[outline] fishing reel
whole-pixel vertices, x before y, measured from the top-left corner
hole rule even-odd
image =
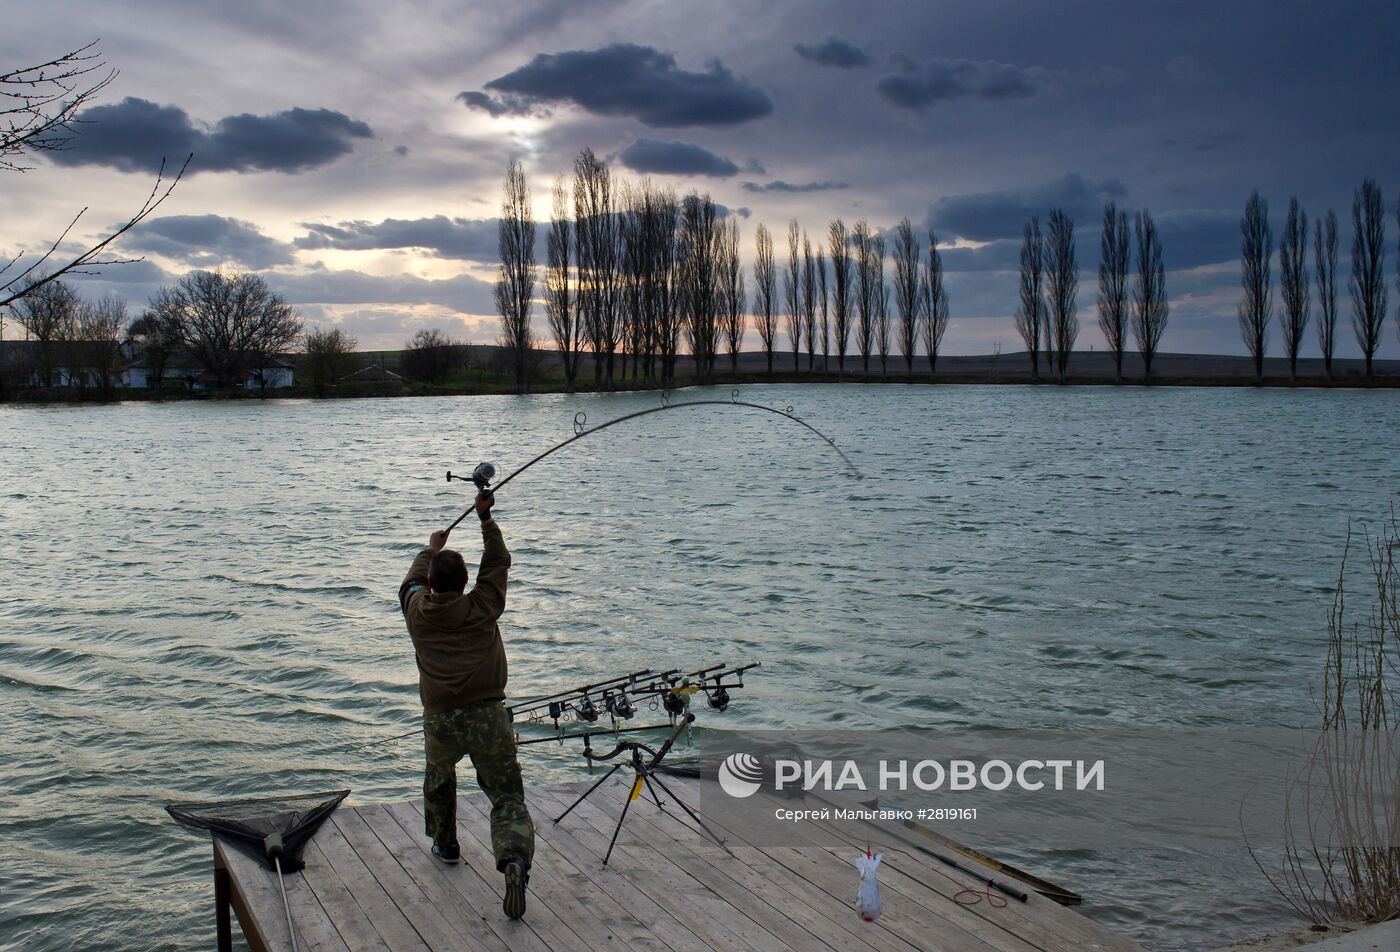
[[[625,693],[609,694],[604,695],[604,707],[614,720],[630,720],[634,715],[637,709]]]
[[[449,483],[454,480],[461,481],[469,481],[475,484],[481,492],[491,492],[491,481],[496,477],[496,468],[492,463],[483,461],[476,466],[470,476],[466,477],[456,474],[449,470],[446,475],[446,479]]]

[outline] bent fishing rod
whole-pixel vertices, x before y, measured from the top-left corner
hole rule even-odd
[[[795,415],[790,405],[782,409],[740,400],[738,389],[731,391],[730,401],[710,399],[671,402],[668,392],[663,392],[661,405],[627,414],[590,428],[586,426],[587,414],[581,410],[575,415],[573,436],[541,453],[508,475],[493,487],[490,482],[496,475],[495,465],[487,462],[480,463],[467,477],[448,471],[446,477],[449,483],[455,480],[474,483],[481,492],[493,494],[532,466],[584,437],[628,421],[653,414],[679,409],[706,406],[736,406],[774,414],[797,423],[826,443],[839,456],[857,481],[865,477],[830,437]],[[461,514],[446,530],[447,535],[468,515],[475,511],[474,505]]]

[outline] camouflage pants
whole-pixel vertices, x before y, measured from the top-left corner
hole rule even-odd
[[[530,865],[534,849],[534,826],[526,806],[513,733],[502,701],[482,703],[424,717],[426,765],[424,784],[425,831],[439,847],[456,841],[456,766],[463,756],[469,756],[476,772],[478,785],[491,802],[490,822],[492,847],[498,870],[517,855]]]

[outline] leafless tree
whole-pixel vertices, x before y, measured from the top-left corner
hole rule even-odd
[[[920,272],[922,252],[919,240],[914,233],[911,221],[906,217],[897,225],[893,251],[895,302],[899,317],[899,330],[898,343],[906,363],[906,372],[912,374],[914,357],[920,328],[922,307]]]
[[[129,349],[146,367],[148,378],[153,379],[158,400],[162,394],[165,370],[171,357],[180,345],[176,300],[172,290],[168,288],[162,288],[154,295],[145,311],[131,323],[127,331],[126,338]]]
[[[1337,265],[1338,243],[1337,219],[1334,211],[1329,209],[1325,221],[1319,220],[1314,223],[1314,240],[1315,274],[1319,310],[1317,326],[1317,335],[1327,377],[1331,379],[1337,319]]]
[[[862,358],[863,373],[868,375],[870,355],[874,344],[874,314],[876,305],[872,250],[873,236],[867,223],[862,219],[852,227],[853,254],[856,277],[855,295],[857,308],[856,343]]]
[[[661,381],[668,386],[674,382],[682,319],[680,308],[682,275],[678,229],[680,213],[679,204],[673,190],[649,192],[650,213],[648,217],[653,264],[649,271],[650,289],[649,299],[655,328],[653,335],[660,363]]]
[[[767,356],[767,367],[769,374],[773,372],[774,343],[777,321],[775,309],[776,281],[772,236],[764,225],[758,224],[755,235],[755,258],[753,269],[757,309],[755,315],[758,331]]]
[[[725,338],[731,362],[731,371],[737,374],[739,355],[745,331],[745,286],[739,251],[739,223],[733,215],[729,217],[721,229],[722,252],[720,258],[720,292]]]
[[[0,72],[0,171],[21,173],[30,170],[25,158],[32,153],[58,151],[68,148],[80,110],[108,86],[116,76],[116,70],[108,68],[96,51],[96,41],[42,63]],[[108,249],[117,239],[150,215],[170,194],[188,166],[189,157],[173,179],[166,179],[163,160],[151,192],[134,215],[96,242],[75,253],[68,249],[67,238],[88,209],[82,208],[40,254],[27,256],[24,250],[0,264],[0,308],[4,308],[49,282],[70,274],[92,274],[102,267],[140,260],[107,255]]]
[[[410,378],[433,384],[443,384],[451,374],[465,366],[469,356],[469,348],[464,342],[456,341],[437,327],[417,331],[411,341],[406,342],[400,366]]]
[[[1254,362],[1256,383],[1263,384],[1263,363],[1267,347],[1268,329],[1272,318],[1271,297],[1271,263],[1273,240],[1269,224],[1267,203],[1255,190],[1250,196],[1241,221],[1242,239],[1242,281],[1244,296],[1238,308],[1238,318],[1243,340]]]
[[[81,302],[77,294],[67,282],[52,279],[45,274],[36,284],[33,292],[17,300],[12,306],[17,321],[25,332],[27,338],[35,342],[37,376],[41,387],[55,386],[55,373],[63,356],[63,346],[69,336]]]
[[[566,393],[573,393],[582,340],[581,322],[578,318],[575,281],[571,263],[573,243],[569,188],[566,178],[561,175],[555,179],[552,195],[552,215],[547,240],[547,259],[544,277],[544,301],[546,314],[563,367]]]
[[[1165,285],[1165,275],[1160,238],[1150,211],[1145,208],[1137,213],[1134,224],[1137,256],[1136,280],[1133,290],[1133,313],[1132,322],[1135,341],[1144,366],[1144,383],[1150,383],[1152,363],[1168,322],[1169,308]]]
[[[70,367],[90,368],[94,376],[93,381],[104,399],[111,399],[122,367],[121,343],[127,322],[127,305],[124,299],[108,293],[94,301],[86,301],[78,309],[72,335],[73,356],[69,361]]]
[[[803,316],[803,335],[807,344],[808,367],[810,373],[814,368],[817,306],[816,301],[817,281],[811,243],[805,231],[802,236],[803,256],[802,286]]]
[[[594,354],[595,386],[612,388],[614,382],[614,358],[620,342],[619,304],[620,256],[619,224],[614,201],[610,169],[586,147],[575,160],[574,169],[575,244],[579,279],[577,289],[578,309],[583,318],[584,334]]]
[[[882,235],[873,238],[870,244],[872,261],[871,267],[873,276],[872,291],[873,298],[872,317],[874,324],[876,350],[880,359],[882,377],[887,376],[887,368],[890,340],[889,301],[889,289],[885,273],[885,241]]]
[[[264,370],[270,358],[290,351],[302,334],[302,323],[295,311],[260,275],[241,272],[194,271],[182,278],[171,290],[171,300],[182,343],[223,388],[236,383],[245,371]]]
[[[691,192],[682,203],[679,238],[679,252],[681,283],[681,311],[699,380],[706,381],[711,377],[719,340],[719,323],[717,318],[719,267],[719,230],[717,209],[711,197]]]
[[[928,235],[929,241],[926,271],[920,283],[923,308],[924,343],[930,366],[930,378],[936,377],[936,363],[950,320],[950,310],[943,267],[936,234],[931,230]]]
[[[1100,261],[1098,273],[1099,287],[1097,302],[1099,326],[1114,358],[1116,382],[1121,383],[1123,357],[1126,344],[1128,320],[1128,273],[1130,261],[1130,237],[1126,214],[1117,210],[1115,202],[1108,202],[1104,208]]]
[[[831,257],[832,271],[832,302],[834,342],[836,349],[839,373],[844,373],[844,358],[850,331],[852,282],[851,257],[847,230],[842,220],[838,219],[829,224],[828,245]]]
[[[513,364],[516,392],[525,393],[529,386],[530,357],[534,346],[534,336],[530,317],[536,280],[535,229],[527,183],[520,162],[514,159],[509,163],[504,184],[499,226],[499,273],[495,288],[495,302],[502,321],[504,347]]]
[[[1353,223],[1352,266],[1349,288],[1353,309],[1352,319],[1355,336],[1365,358],[1365,374],[1368,381],[1372,376],[1373,358],[1380,344],[1387,307],[1387,289],[1384,277],[1384,212],[1381,190],[1374,180],[1367,178],[1355,194],[1352,213]]]
[[[342,328],[318,328],[306,332],[304,339],[305,367],[309,374],[314,392],[319,396],[324,396],[330,385],[351,372],[355,360],[354,353],[358,347],[358,340]]]
[[[1080,328],[1076,310],[1076,298],[1079,279],[1079,268],[1077,264],[1073,221],[1062,209],[1052,209],[1047,224],[1045,259],[1046,263],[1050,324],[1059,381],[1064,384],[1067,379],[1067,366]]]
[[[1280,290],[1283,306],[1281,326],[1290,367],[1290,380],[1297,380],[1297,361],[1310,317],[1310,281],[1307,268],[1308,222],[1306,213],[1300,207],[1296,197],[1291,200],[1279,249],[1280,277]]]
[[[816,256],[817,289],[819,306],[823,361],[823,372],[828,371],[830,359],[830,328],[828,308],[827,264],[825,252],[819,241]]]
[[[623,182],[618,189],[618,224],[620,249],[619,288],[620,356],[619,377],[625,381],[627,377],[629,353],[634,386],[640,372],[647,330],[646,304],[650,251],[647,245],[648,236],[646,198],[650,185],[644,181],[639,187]]]
[[[786,307],[786,330],[794,359],[794,372],[800,370],[799,358],[803,317],[800,258],[800,233],[798,224],[794,219],[788,225],[788,252],[787,265],[783,273],[783,284]]]
[[[294,308],[287,304],[282,296],[269,289],[262,305],[253,311],[256,316],[257,330],[251,337],[251,369],[256,376],[260,398],[265,398],[268,379],[268,370],[273,361],[293,352],[303,337],[304,323]]]
[[[1024,226],[1022,247],[1020,253],[1020,271],[1019,306],[1015,319],[1015,326],[1027,350],[1033,381],[1039,381],[1039,364],[1042,329],[1046,327],[1045,312],[1045,301],[1042,289],[1044,278],[1044,248],[1038,218],[1033,217]]]

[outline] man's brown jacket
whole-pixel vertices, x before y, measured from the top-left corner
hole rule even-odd
[[[428,572],[432,551],[426,548],[416,556],[398,594],[414,649],[419,675],[420,694],[425,714],[442,713],[474,703],[504,699],[507,680],[507,661],[497,621],[505,609],[507,579],[511,558],[496,520],[489,518],[482,522],[484,549],[474,587],[464,593],[437,593],[428,591]]]

